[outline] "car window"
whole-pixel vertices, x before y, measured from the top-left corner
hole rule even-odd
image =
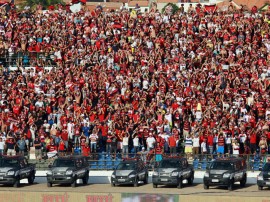
[[[61,159],[57,159],[56,161],[55,159],[53,166],[58,167],[74,167],[75,165],[75,164],[74,160],[69,160]]]
[[[19,167],[20,165],[18,160],[16,159],[1,159],[0,162],[0,167]]]
[[[263,168],[263,171],[270,171],[270,163],[266,163]]]
[[[120,163],[117,167],[116,169],[119,170],[135,170],[136,168],[136,164],[134,163],[130,163],[122,162],[124,163]]]
[[[212,162],[210,166],[210,169],[219,170],[233,170],[234,168],[234,163],[230,162]]]
[[[162,161],[161,161],[158,167],[161,168],[177,168],[182,166],[181,163],[181,161],[179,160],[164,160]]]

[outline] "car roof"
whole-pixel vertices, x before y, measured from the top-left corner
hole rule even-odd
[[[218,158],[213,161],[220,162],[231,162],[244,161],[244,159],[243,158],[235,157],[230,157],[226,158]]]

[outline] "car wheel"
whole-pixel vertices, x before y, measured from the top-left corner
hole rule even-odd
[[[18,187],[20,186],[20,179],[16,179],[16,180],[13,185],[13,187],[17,188]]]
[[[194,173],[192,173],[190,177],[188,179],[188,184],[191,185],[193,184],[194,178]]]
[[[148,184],[148,174],[146,174],[144,182],[146,184]]]
[[[52,187],[52,183],[48,182],[47,183],[47,187]]]
[[[234,187],[234,180],[232,180],[229,182],[228,189],[230,191],[232,191]]]
[[[159,186],[157,184],[153,184],[153,188],[157,188]]]
[[[71,183],[71,187],[75,188],[77,184],[76,183],[77,179],[75,178],[73,182]]]
[[[245,187],[247,179],[246,174],[243,179],[240,181],[240,185],[241,187]]]
[[[28,178],[28,182],[29,184],[33,184],[34,182],[35,177],[34,174],[31,174]]]
[[[133,186],[134,184],[134,187],[138,187],[138,178],[135,178],[134,182]]]
[[[86,185],[88,184],[89,176],[89,174],[87,172],[86,174],[82,180],[83,180],[83,184]]]
[[[179,182],[177,186],[178,190],[179,189],[183,188],[182,176],[179,180]]]
[[[209,185],[204,184],[204,188],[205,190],[209,189]]]
[[[258,186],[258,190],[263,190],[263,186]]]

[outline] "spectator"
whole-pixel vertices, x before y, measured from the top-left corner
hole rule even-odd
[[[35,155],[36,159],[40,160],[42,157],[42,153],[41,148],[42,150],[42,145],[40,140],[38,136],[36,136],[34,140],[33,144],[35,148]]]
[[[224,150],[225,140],[223,134],[219,134],[218,139],[218,145],[217,152],[218,154],[222,154],[223,155],[224,154]]]
[[[26,144],[25,139],[23,135],[22,134],[20,138],[17,142],[17,146],[19,150],[19,152],[18,153],[23,156],[24,156],[26,148]]]
[[[192,139],[193,146],[192,151],[193,155],[197,157],[198,157],[200,149],[200,139],[198,135],[196,133]]]
[[[170,150],[170,155],[175,156],[177,152],[176,151],[177,140],[176,139],[174,135],[173,135],[168,138],[168,142]]]
[[[267,140],[266,142],[266,137],[264,136],[262,136],[260,142],[259,141],[260,152],[261,154],[265,154],[268,149]]]
[[[6,144],[7,150],[7,155],[10,156],[15,156],[16,154],[15,147],[16,143],[13,137],[8,137],[5,144]]]
[[[234,156],[238,156],[239,154],[240,146],[237,139],[233,139],[232,142],[232,148],[233,154]]]
[[[97,131],[95,128],[90,136],[89,135],[90,143],[91,153],[96,153],[97,151],[96,152],[97,148],[97,144],[98,138]]]
[[[150,131],[149,136],[146,140],[147,146],[147,150],[149,151],[153,149],[154,149],[156,141],[155,138],[154,138],[152,133]]]
[[[125,133],[123,139],[123,145],[122,143],[123,150],[122,148],[123,157],[127,158],[129,153],[128,149],[129,147],[129,139],[130,135],[127,133]]]
[[[2,137],[0,137],[0,155],[3,155],[4,153],[5,146],[5,142],[4,142]]]

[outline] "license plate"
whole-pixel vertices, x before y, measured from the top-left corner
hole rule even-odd
[[[219,182],[219,180],[217,179],[212,179],[212,182]]]
[[[160,179],[160,181],[168,181],[168,179]]]
[[[270,182],[266,182],[266,185],[270,185]]]
[[[125,182],[125,179],[118,179],[119,182]]]

